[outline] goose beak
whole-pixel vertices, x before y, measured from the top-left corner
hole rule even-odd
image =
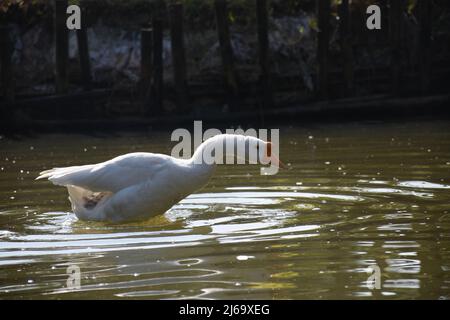
[[[288,169],[288,167],[277,157],[273,154],[272,153],[272,146],[271,142],[267,142],[266,149],[266,157],[270,159],[271,159],[271,163],[275,165],[279,168],[286,169]]]

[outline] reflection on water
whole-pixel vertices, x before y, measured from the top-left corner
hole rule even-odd
[[[170,133],[129,134],[107,137],[49,135],[13,140],[2,137],[0,143],[0,298],[141,298],[164,299],[191,298],[218,299],[222,298],[269,299],[381,298],[385,299],[414,298],[448,299],[450,282],[450,122],[391,124],[373,124],[281,129],[281,158],[293,168],[272,177],[259,175],[259,168],[254,166],[222,166],[207,187],[182,201],[163,216],[144,222],[119,225],[78,221],[69,208],[66,191],[43,181],[33,181],[38,172],[51,167],[99,162],[123,153],[139,151],[170,153]],[[77,264],[81,269],[81,289],[68,289],[66,268]],[[367,287],[368,269],[374,265],[380,266],[382,289],[372,290]]]

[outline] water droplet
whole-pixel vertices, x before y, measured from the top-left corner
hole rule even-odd
[[[254,256],[252,256],[240,255],[236,257],[236,259],[241,261],[245,261],[249,259],[254,258]]]

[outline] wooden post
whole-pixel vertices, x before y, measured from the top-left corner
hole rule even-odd
[[[419,0],[418,4],[419,16],[419,25],[420,29],[419,44],[419,59],[420,70],[419,68],[421,93],[423,94],[427,94],[430,88],[431,79],[430,79],[432,59],[431,50],[431,40],[432,26],[431,22],[432,16],[432,1],[428,0]]]
[[[227,0],[215,0],[215,8],[217,28],[224,75],[225,83],[227,94],[227,100],[231,110],[236,110],[239,95],[238,82],[238,76],[234,66],[233,50],[231,45],[230,32],[229,30]]]
[[[151,110],[151,114],[157,114],[162,112],[163,108],[163,45],[163,23],[162,19],[155,15],[152,22],[153,28],[153,74],[152,81]]]
[[[10,36],[10,28],[7,26],[0,26],[0,66],[1,70],[0,81],[2,85],[2,94],[5,102],[13,102],[15,98],[15,82],[13,73],[12,60],[12,54],[13,50],[11,41]],[[1,110],[6,112],[8,110]]]
[[[187,106],[187,87],[186,64],[184,41],[183,22],[183,7],[182,3],[175,3],[169,6],[170,26],[173,71],[174,81],[177,98],[177,105],[180,110],[186,110]]]
[[[56,93],[63,93],[67,92],[68,86],[67,61],[68,63],[68,30],[66,24],[66,12],[68,4],[68,0],[55,0],[55,15],[54,19],[55,47],[56,71],[55,69],[56,81]]]
[[[83,86],[87,90],[91,90],[91,85],[92,79],[91,70],[89,50],[88,42],[87,29],[87,24],[85,23],[86,19],[86,12],[81,8],[82,12],[81,19],[81,29],[76,30],[77,42],[79,55]],[[83,4],[83,2],[80,3]]]
[[[274,104],[273,102],[272,85],[270,73],[270,61],[269,48],[268,27],[269,22],[268,11],[268,0],[256,0],[257,25],[258,35],[258,42],[259,60],[261,71],[261,86],[263,102],[262,104],[264,108],[271,108]]]
[[[402,70],[401,66],[402,62],[402,47],[401,43],[402,25],[402,16],[404,9],[404,0],[390,0],[390,35],[391,57],[392,81],[392,94],[397,96],[400,92],[400,86],[402,74]]]
[[[331,4],[331,0],[318,0],[318,30],[319,28],[318,37],[318,45],[317,49],[318,51],[317,55],[318,61],[318,91],[320,98],[328,98],[328,89],[329,84],[328,77],[329,42],[330,36],[330,24]]]
[[[147,100],[150,95],[150,88],[152,72],[152,48],[153,34],[153,30],[149,28],[141,29],[141,73],[140,78],[141,91]]]
[[[345,96],[351,95],[353,88],[353,50],[352,43],[351,20],[349,4],[349,0],[342,0],[340,7],[340,28],[341,52],[343,60],[344,91]]]
[[[90,59],[88,45],[87,31],[83,26],[82,29],[76,31],[78,47],[80,63],[81,71],[83,86],[86,90],[91,90],[91,85],[92,79],[91,72]]]

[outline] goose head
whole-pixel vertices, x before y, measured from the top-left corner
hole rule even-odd
[[[270,164],[282,168],[287,168],[277,157],[278,149],[272,143],[252,136],[248,136],[233,134],[221,134],[212,137],[204,141],[195,152],[193,158],[197,163],[216,164],[230,164],[235,163],[234,160],[237,160],[237,164]]]

